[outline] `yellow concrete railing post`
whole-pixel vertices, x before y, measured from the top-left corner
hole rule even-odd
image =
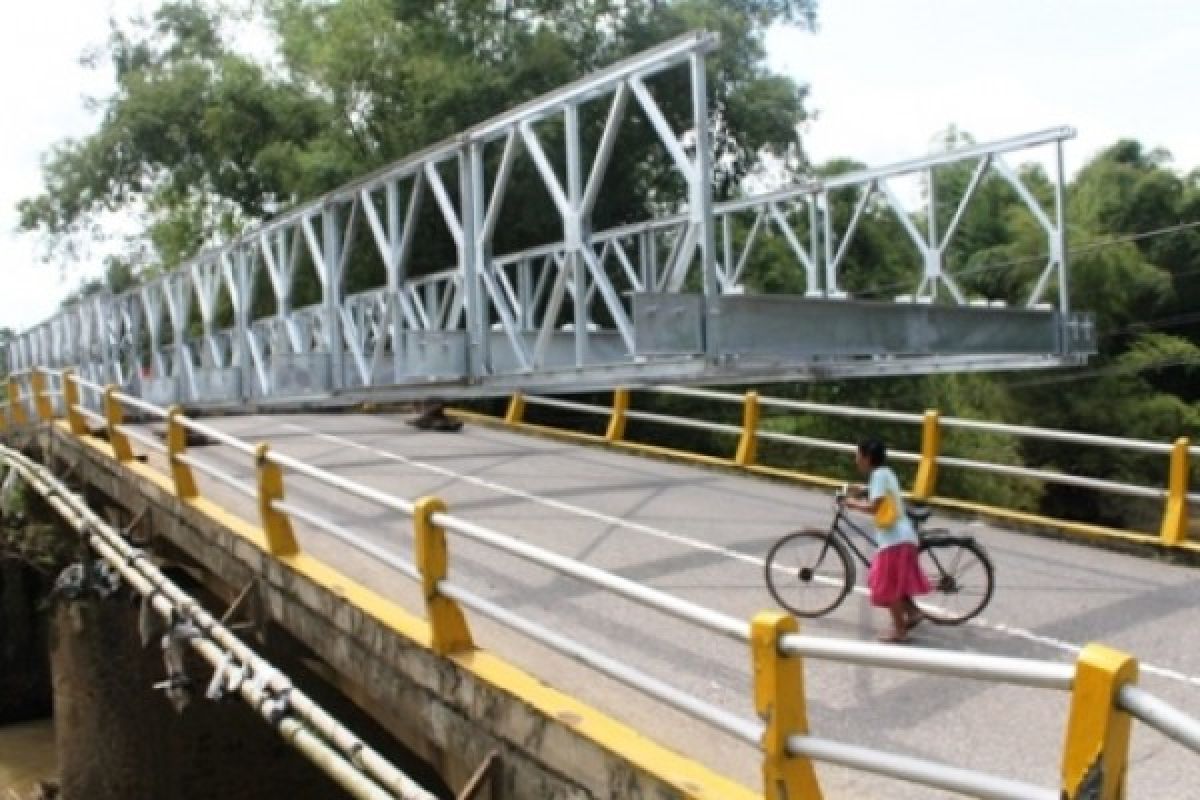
[[[299,550],[288,515],[273,507],[273,502],[284,498],[284,486],[282,468],[268,459],[269,445],[261,442],[256,449],[256,465],[259,514],[268,549],[273,554],[279,556],[293,555]]]
[[[417,565],[422,577],[423,592],[431,629],[432,649],[441,656],[475,648],[465,617],[457,603],[441,594],[438,589],[438,583],[447,575],[448,555],[444,530],[433,522],[433,515],[447,511],[445,503],[438,497],[423,497],[417,501],[414,512],[415,554]]]
[[[198,490],[191,467],[179,458],[186,452],[187,432],[181,421],[182,409],[178,406],[172,406],[168,411],[166,426],[166,439],[168,460],[176,494],[181,499],[189,499],[198,496]]]
[[[1122,686],[1136,682],[1138,671],[1137,660],[1129,655],[1098,644],[1090,644],[1083,649],[1077,662],[1064,749],[1062,776],[1064,796],[1068,800],[1087,797],[1091,800],[1119,800],[1123,799],[1128,762],[1131,726],[1130,716],[1117,708],[1117,696]]]
[[[744,398],[742,431],[735,455],[735,463],[740,466],[749,466],[755,463],[757,455],[758,427],[760,415],[759,396],[756,391],[747,391]]]
[[[607,442],[618,442],[624,439],[627,421],[627,413],[630,402],[630,393],[628,388],[618,387],[613,391],[612,412],[605,436]]]
[[[523,420],[525,405],[524,395],[520,392],[516,392],[511,395],[509,406],[505,418],[505,422],[510,425],[519,425]]]
[[[45,373],[40,368],[36,368],[32,371],[30,380],[35,410],[40,420],[49,421],[54,418],[53,404],[48,393],[48,386]]]
[[[921,456],[916,475],[912,495],[914,499],[924,500],[935,495],[937,474],[937,460],[940,449],[940,416],[937,410],[931,409],[924,413],[922,425]]]
[[[106,388],[104,394],[104,408],[107,425],[107,435],[115,457],[119,462],[126,462],[133,459],[133,452],[128,437],[118,429],[123,423],[123,414],[121,405],[116,396],[117,386],[109,384]]]
[[[10,377],[8,383],[9,415],[9,422],[15,426],[23,425],[28,422],[28,418],[24,404],[21,395],[21,391],[18,377]]]
[[[810,759],[788,755],[787,750],[788,736],[808,733],[802,659],[797,656],[786,656],[779,651],[781,636],[799,631],[797,622],[792,615],[771,611],[758,613],[752,620],[751,642],[755,703],[756,711],[766,724],[762,742],[764,754],[763,768],[764,800],[819,800],[823,797]]]
[[[78,380],[73,370],[66,370],[63,374],[63,395],[65,412],[71,434],[78,436],[88,435],[89,431],[86,421],[78,409],[81,402]]]
[[[1182,544],[1187,539],[1188,525],[1188,504],[1187,497],[1189,477],[1189,453],[1190,441],[1186,436],[1176,439],[1171,453],[1166,504],[1161,530],[1161,538],[1166,545],[1175,546]]]

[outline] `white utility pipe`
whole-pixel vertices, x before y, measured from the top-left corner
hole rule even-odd
[[[181,615],[192,620],[198,628],[219,645],[218,652],[222,659],[225,652],[231,653],[255,675],[270,675],[264,686],[277,694],[286,692],[292,710],[338,748],[353,767],[366,773],[393,793],[384,797],[398,796],[404,800],[435,800],[435,796],[424,790],[359,739],[292,684],[289,679],[247,646],[223,626],[196,601],[176,586],[139,551],[132,547],[101,518],[88,508],[44,467],[1,445],[0,454],[82,534],[91,529],[90,541],[97,549],[112,555],[108,560],[136,586],[139,581],[150,587],[143,595],[154,591],[171,602]],[[135,575],[137,580],[130,578],[127,573]],[[297,748],[310,748],[307,743]]]

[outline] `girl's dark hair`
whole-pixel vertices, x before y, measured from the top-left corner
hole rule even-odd
[[[867,439],[862,441],[858,445],[858,450],[866,459],[872,467],[878,467],[886,464],[887,454],[886,447],[882,441],[875,439]]]

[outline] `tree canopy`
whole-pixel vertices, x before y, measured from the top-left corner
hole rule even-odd
[[[275,38],[276,52],[266,59],[239,51],[221,25],[225,9],[213,0],[167,0],[148,18],[114,26],[103,54],[115,75],[117,91],[103,102],[100,129],[83,139],[62,142],[51,151],[44,167],[45,191],[20,203],[21,228],[42,234],[51,258],[69,257],[103,212],[124,211],[142,216],[146,234],[135,254],[169,269],[201,248],[291,205],[306,200],[601,67],[694,27],[719,32],[723,45],[709,60],[712,124],[722,169],[721,192],[732,193],[764,151],[796,154],[796,127],[805,117],[805,88],[766,69],[763,34],[773,22],[814,25],[816,0],[593,0],[579,3],[397,0],[262,0],[257,7]],[[651,132],[644,128],[638,140],[619,148],[595,217],[597,226],[645,218],[650,189],[672,171],[666,160],[645,157]],[[524,214],[520,223],[500,228],[509,238],[539,238],[548,215]],[[531,174],[516,176],[514,194],[536,205],[547,201]],[[663,112],[679,118],[689,98],[679,95]]]

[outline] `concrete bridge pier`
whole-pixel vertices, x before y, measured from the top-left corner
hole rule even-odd
[[[185,665],[192,684],[191,698],[179,712],[164,690],[151,687],[164,680],[166,672],[159,635],[143,648],[137,604],[124,590],[105,598],[90,596],[57,602],[52,615],[51,653],[60,780],[63,800],[130,800],[144,798],[253,800],[264,797],[315,800],[347,796],[335,783],[289,746],[236,696],[213,702],[203,696],[212,672],[188,647]],[[337,700],[330,691],[320,691],[299,664],[280,662],[272,657],[307,692],[324,703]],[[372,725],[343,701],[326,707],[365,734]],[[433,789],[441,781],[425,767],[409,763],[404,766],[418,768],[422,782]],[[405,763],[393,747],[390,755],[398,765]]]

